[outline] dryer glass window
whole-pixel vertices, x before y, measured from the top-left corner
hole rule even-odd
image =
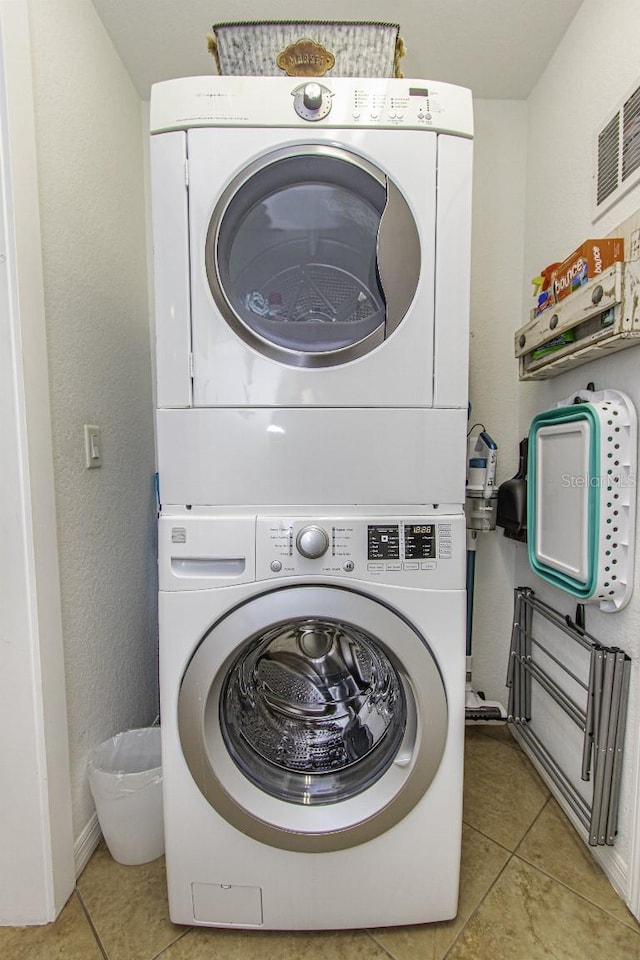
[[[242,773],[262,790],[281,799],[307,805],[337,802],[359,794],[381,777],[393,762],[404,736],[407,714],[403,682],[376,638],[353,625],[324,618],[302,618],[275,626],[257,637],[234,663],[226,679],[220,705],[221,729],[228,750]]]
[[[386,301],[378,270],[378,243],[381,224],[388,201],[386,178],[345,152],[327,147],[306,148],[304,153],[285,156],[268,162],[230,189],[215,209],[208,234],[206,249],[206,269],[212,294],[223,315],[241,337],[260,351],[293,364],[308,365],[344,362],[378,345],[385,338]]]

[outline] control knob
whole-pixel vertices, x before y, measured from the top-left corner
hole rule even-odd
[[[322,104],[323,92],[321,85],[315,82],[311,82],[304,86],[303,95],[303,101],[306,109],[315,110],[319,109]]]
[[[324,85],[317,82],[309,82],[299,85],[291,92],[294,99],[294,108],[297,114],[304,120],[310,122],[317,122],[322,120],[330,113],[332,106],[332,91]]]
[[[318,526],[314,525],[307,525],[298,532],[296,539],[296,547],[302,556],[309,559],[317,559],[324,555],[328,549],[329,545],[329,537],[325,530]]]

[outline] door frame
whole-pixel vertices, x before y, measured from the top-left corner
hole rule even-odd
[[[0,762],[5,773],[0,838],[3,853],[0,880],[0,925],[41,924],[55,920],[75,886],[69,757],[48,377],[31,56],[28,3],[22,2],[0,3],[0,314],[8,318],[0,331],[0,440],[3,452],[0,569],[3,580],[3,602],[0,608],[0,639],[3,645],[3,669],[0,675]]]

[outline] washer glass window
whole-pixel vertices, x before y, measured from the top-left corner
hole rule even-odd
[[[220,704],[220,723],[226,747],[244,775],[266,793],[288,801],[308,805],[338,802],[361,793],[378,780],[392,764],[404,736],[407,713],[403,683],[375,637],[354,625],[323,617],[309,617],[277,625],[254,638],[232,665],[225,682]]]

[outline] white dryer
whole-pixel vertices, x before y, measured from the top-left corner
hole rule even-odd
[[[382,457],[403,463],[437,454],[444,473],[461,476],[466,424],[472,157],[472,104],[469,90],[423,80],[328,78],[304,84],[287,77],[190,77],[154,85],[151,102],[151,159],[157,350],[157,423],[161,481],[170,484],[170,462],[180,462],[180,496],[168,495],[167,503],[236,503],[216,487],[217,477],[199,454],[241,433],[264,438],[267,460],[292,463],[309,434],[326,436],[331,460],[357,443],[363,471],[380,476]],[[424,484],[421,496],[404,489],[392,497],[393,502],[444,501]],[[262,489],[261,496],[243,502],[277,502],[278,488]],[[350,411],[347,446],[335,439],[344,423],[343,411]],[[188,485],[200,478],[210,485],[205,501]],[[229,472],[244,475],[253,465],[238,456]],[[352,502],[343,487],[332,502]],[[392,502],[384,489],[371,502]],[[462,488],[445,501],[463,502]],[[286,421],[273,423],[273,409]]]
[[[466,407],[466,359],[468,322],[472,141],[472,102],[469,90],[430,81],[336,78],[301,85],[295,78],[189,77],[154,85],[151,100],[151,149],[158,350],[158,404],[160,408],[229,406]]]
[[[380,511],[374,516],[189,515],[185,512],[161,518],[159,532],[161,701],[167,874],[171,919],[177,923],[279,929],[353,928],[444,920],[456,915],[460,856],[464,715],[465,524],[462,516],[389,516]]]

